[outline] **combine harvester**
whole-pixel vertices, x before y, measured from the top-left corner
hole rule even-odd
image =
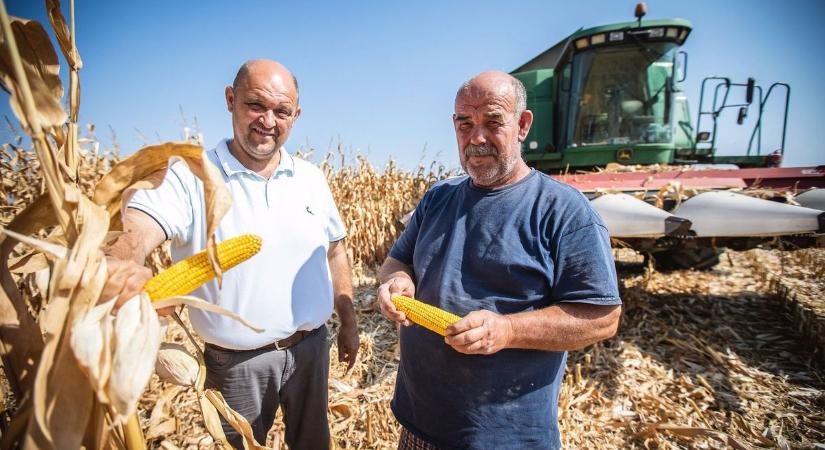
[[[615,245],[628,246],[651,258],[658,269],[709,268],[717,264],[723,248],[740,250],[782,243],[794,248],[824,245],[825,237],[825,166],[782,168],[790,91],[786,83],[774,83],[765,90],[751,79],[737,84],[726,78],[712,77],[703,79],[696,128],[692,126],[682,83],[686,75],[687,53],[679,50],[693,29],[689,21],[681,19],[642,20],[647,8],[642,2],[636,8],[636,21],[581,29],[511,72],[528,88],[528,107],[535,115],[533,126],[521,149],[526,163],[580,189],[593,203],[607,225]],[[756,118],[745,155],[723,156],[716,154],[720,115],[730,108],[737,112],[737,123],[742,126],[750,110],[755,110]],[[763,154],[762,139],[767,101],[784,106],[780,149]],[[736,92],[743,98],[741,104],[732,100]]]

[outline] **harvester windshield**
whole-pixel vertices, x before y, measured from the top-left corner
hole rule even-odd
[[[667,143],[672,141],[672,129],[670,97],[674,63],[678,45],[672,42],[654,42],[642,44],[638,43],[594,48],[576,53],[572,60],[569,84],[570,96],[569,126],[567,147],[578,147],[592,145],[623,144]]]

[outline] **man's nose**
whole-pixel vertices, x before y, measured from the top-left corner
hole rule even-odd
[[[272,128],[276,126],[276,116],[273,110],[267,110],[261,115],[260,120],[263,126],[267,128]]]
[[[486,140],[484,128],[481,126],[475,126],[471,132],[470,137],[470,143],[474,145],[481,145],[487,142]]]

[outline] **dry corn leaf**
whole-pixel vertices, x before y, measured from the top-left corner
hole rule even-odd
[[[106,279],[105,259],[99,249],[108,227],[108,215],[104,210],[79,193],[73,186],[67,186],[64,207],[75,210],[73,222],[79,225],[79,233],[66,258],[56,261],[50,287],[48,308],[44,308],[40,323],[44,336],[45,345],[38,365],[33,392],[34,413],[29,425],[25,445],[41,448],[53,448],[58,445],[73,448],[80,445],[84,437],[88,421],[93,411],[94,390],[76,359],[70,343],[71,326],[77,318],[82,316],[97,302]],[[74,414],[64,414],[68,410],[72,410]]]
[[[5,89],[11,94],[10,101],[13,111],[25,128],[30,130],[33,122],[29,119],[35,119],[40,126],[46,129],[63,126],[67,116],[60,103],[63,95],[63,86],[59,76],[59,62],[48,35],[42,25],[35,21],[16,18],[12,18],[11,26],[34,101],[36,118],[28,118],[24,112],[21,85],[14,72],[10,50],[4,36],[0,34],[0,81]]]
[[[160,423],[170,417],[168,409],[175,396],[179,394],[183,389],[181,386],[175,385],[170,385],[163,389],[163,390],[158,396],[149,418],[149,422],[147,427],[151,429],[155,425]]]
[[[86,372],[99,401],[105,404],[109,404],[109,399],[105,389],[111,372],[112,360],[112,353],[111,349],[113,330],[113,319],[110,315],[117,299],[112,299],[94,307],[86,314],[75,322],[72,328],[71,339],[71,346],[78,361]]]
[[[0,228],[0,232],[9,236],[32,247],[37,250],[50,255],[56,258],[64,259],[68,257],[68,250],[64,247],[47,241],[34,238],[24,235],[8,229],[4,229]]]
[[[82,68],[82,62],[76,47],[72,47],[72,39],[65,19],[62,13],[59,0],[46,0],[47,11],[49,19],[56,36],[64,57],[70,67],[77,69]]]
[[[185,305],[228,317],[237,321],[253,331],[260,333],[266,330],[248,321],[239,315],[214,304],[205,301],[196,297],[190,296],[178,296],[156,301],[152,303],[155,309],[161,309],[173,306]]]
[[[723,432],[699,427],[691,427],[672,424],[656,424],[649,427],[652,429],[658,431],[666,431],[673,434],[685,437],[693,438],[696,437],[708,437],[716,439],[737,450],[748,450],[748,448],[734,439],[729,435]]]
[[[177,418],[168,418],[164,420],[148,427],[144,437],[148,442],[159,438],[173,434],[177,431]]]
[[[218,448],[229,449],[233,448],[229,445],[225,435],[217,408],[205,395],[204,388],[206,373],[205,361],[202,352],[197,353],[199,368],[198,379],[195,387],[196,389],[199,408],[204,421],[204,425],[207,431],[214,440]],[[191,342],[195,345],[197,345],[193,337],[181,322],[180,322]]]
[[[122,228],[120,221],[123,210],[136,189],[153,189],[160,185],[169,166],[176,160],[182,160],[194,175],[202,181],[206,206],[207,240],[207,252],[218,282],[222,281],[222,271],[216,257],[215,231],[221,219],[229,209],[232,201],[231,196],[218,170],[205,156],[202,147],[196,145],[181,143],[168,143],[160,145],[145,147],[116,165],[95,187],[94,202],[105,207],[113,218],[112,222],[113,230]]]
[[[127,301],[117,312],[114,323],[112,371],[107,388],[111,403],[115,413],[114,419],[116,423],[123,421],[134,412],[139,398],[154,371],[154,364],[162,337],[162,333],[160,323],[149,299],[144,293]]]
[[[204,393],[206,398],[210,401],[224,418],[243,438],[243,442],[245,450],[272,450],[260,444],[255,440],[250,424],[244,417],[235,411],[228,405],[220,392],[212,389],[207,389]]]
[[[32,273],[49,268],[48,260],[45,254],[38,252],[31,252],[9,260],[9,272],[17,274],[25,274]]]
[[[41,329],[30,312],[8,268],[8,258],[18,241],[0,234],[0,298],[0,338],[3,343],[2,349],[4,359],[9,363],[4,365],[12,387],[16,394],[22,398],[25,393],[30,393],[34,382],[35,369],[44,345]],[[25,235],[31,234],[56,222],[47,196],[41,196],[22,211],[10,222],[5,230]]]

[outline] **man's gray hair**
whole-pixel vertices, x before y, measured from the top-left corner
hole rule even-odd
[[[518,118],[523,112],[527,110],[527,96],[526,89],[521,81],[509,74],[505,74],[508,78],[512,89],[515,95],[515,114]],[[469,90],[471,86],[478,76],[478,74],[463,83],[456,94],[456,98],[461,94]]]

